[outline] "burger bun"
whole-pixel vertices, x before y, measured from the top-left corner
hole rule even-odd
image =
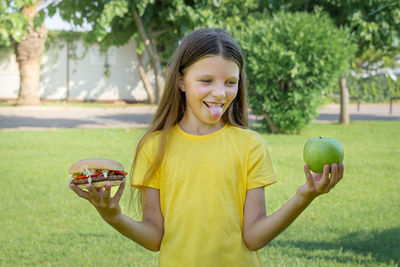
[[[122,171],[123,173],[124,169],[123,166],[118,162],[113,160],[101,158],[90,158],[88,159],[84,159],[79,161],[72,164],[68,171],[69,174],[73,174],[78,173],[87,168],[88,169],[102,169],[111,170]]]

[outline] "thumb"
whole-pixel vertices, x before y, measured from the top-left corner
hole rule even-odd
[[[314,181],[308,165],[306,165],[308,164],[304,165],[304,171],[306,178],[307,183],[309,186],[314,187]]]

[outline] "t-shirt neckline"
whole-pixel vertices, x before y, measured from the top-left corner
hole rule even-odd
[[[182,130],[178,122],[174,127],[174,128],[177,132],[177,133],[185,138],[195,140],[202,140],[212,138],[219,135],[224,132],[227,127],[228,129],[229,124],[227,123],[225,123],[223,127],[222,127],[216,131],[209,134],[203,135],[196,135],[188,133]]]

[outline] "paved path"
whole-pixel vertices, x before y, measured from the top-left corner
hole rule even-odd
[[[156,108],[155,106],[139,105],[119,108],[94,108],[45,106],[31,107],[0,107],[0,130],[39,130],[65,128],[121,128],[146,127],[151,120]],[[383,104],[361,104],[360,111],[357,111],[357,105],[350,105],[350,120],[383,120],[400,121],[400,104],[394,105],[392,114],[389,114],[389,105]],[[320,114],[315,121],[320,122],[333,122],[338,121],[340,108],[338,104],[331,104],[323,107],[320,111]],[[251,121],[256,120],[255,116],[250,116]]]
[[[123,108],[108,108],[56,107],[40,106],[6,107],[0,108],[0,129],[5,130],[9,129],[30,130],[53,129],[62,128],[119,128],[146,127],[151,120],[155,110],[155,106],[144,106],[140,105],[136,106]]]
[[[351,121],[377,121],[400,121],[400,104],[397,103],[392,105],[392,114],[390,114],[390,104],[361,104],[359,107],[359,111],[357,104],[351,104],[349,108],[350,118]],[[321,122],[336,122],[339,120],[340,108],[340,104],[329,104],[321,108],[319,112],[319,116],[314,121]]]

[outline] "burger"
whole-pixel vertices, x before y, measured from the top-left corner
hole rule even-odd
[[[113,186],[117,186],[121,184],[127,174],[124,170],[123,166],[118,162],[113,160],[101,158],[89,158],[73,163],[70,167],[68,171],[70,175],[68,182],[77,186],[82,189],[86,189],[86,184],[91,184],[95,187],[104,187],[108,182]]]

